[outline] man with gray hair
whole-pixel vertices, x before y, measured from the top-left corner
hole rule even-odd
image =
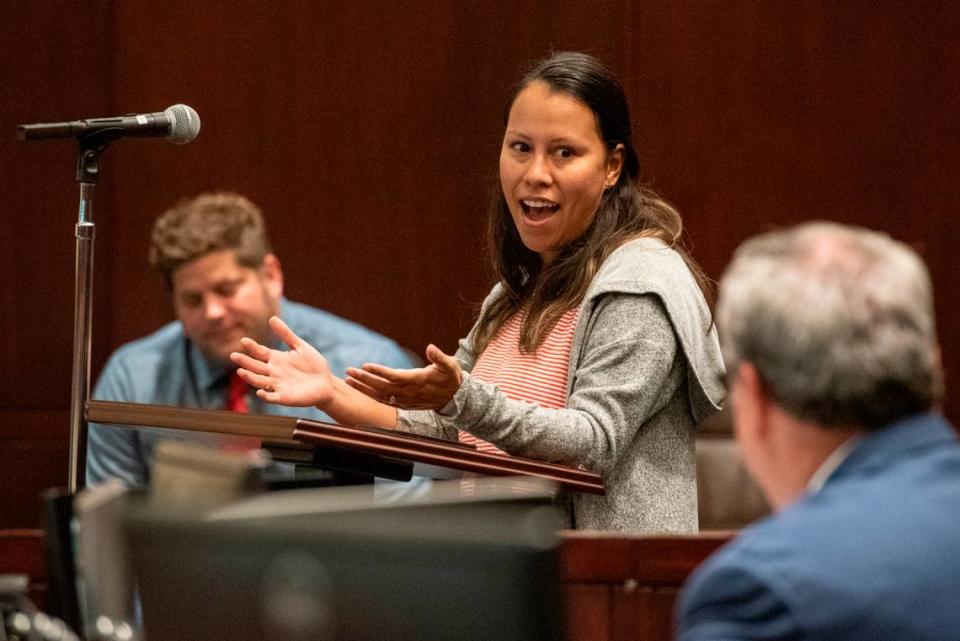
[[[956,641],[960,635],[960,450],[954,429],[937,411],[943,387],[930,280],[923,262],[911,249],[881,233],[822,222],[762,235],[741,245],[721,282],[717,316],[727,368],[736,437],[747,467],[776,511],[771,517],[750,527],[697,570],[684,588],[678,609],[679,641],[775,639],[782,640]]]

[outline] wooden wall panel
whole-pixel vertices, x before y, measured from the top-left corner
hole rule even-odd
[[[42,507],[40,495],[45,488],[64,487],[68,484],[67,474],[69,455],[69,440],[67,436],[69,428],[69,408],[50,410],[28,410],[6,409],[0,410],[0,504],[0,528],[26,528],[37,527],[40,523],[39,517]]]
[[[17,1],[0,3],[0,93],[0,170],[2,174],[0,205],[0,272],[5,276],[0,295],[0,337],[3,357],[0,409],[67,407],[69,398],[73,295],[74,226],[77,220],[78,191],[74,180],[75,150],[69,142],[20,143],[15,136],[15,124],[81,113],[108,112],[111,105],[109,77],[111,57],[110,9],[107,5]]]
[[[20,143],[15,136],[16,124],[112,114],[112,5],[101,2],[10,1],[0,3],[0,195],[0,333],[0,528],[38,527],[40,520],[40,492],[47,487],[67,484],[74,277],[74,232],[80,195],[74,179],[76,147],[69,142]],[[107,335],[98,335],[94,343],[102,352],[109,344]],[[101,303],[97,308],[99,318],[108,312]]]
[[[809,219],[829,219],[883,230],[917,248],[929,264],[934,283],[940,333],[948,380],[947,415],[960,420],[960,404],[953,381],[960,366],[960,332],[953,321],[953,301],[960,279],[950,248],[960,237],[957,213],[960,188],[955,171],[960,159],[960,86],[950,78],[960,63],[960,10],[951,3],[843,2],[739,2],[690,2],[636,3],[628,23],[639,26],[640,37],[633,39],[625,75],[629,80],[647,169],[656,186],[683,211],[695,253],[710,275],[718,278],[737,244],[752,234]]]
[[[956,165],[960,164],[960,87],[953,76],[960,63],[960,11],[954,3],[828,2],[535,2],[517,3],[443,2],[420,6],[296,1],[280,3],[25,2],[0,3],[0,166],[4,173],[0,231],[2,372],[0,420],[9,425],[20,409],[62,411],[68,406],[72,316],[73,224],[77,218],[72,146],[67,142],[24,145],[12,139],[15,123],[158,110],[179,101],[196,107],[204,123],[199,139],[181,148],[157,139],[120,141],[106,153],[94,216],[98,226],[95,294],[94,375],[117,345],[144,334],[172,317],[162,285],[146,264],[147,235],[153,218],[174,200],[214,187],[241,190],[263,205],[287,278],[288,295],[366,324],[420,352],[429,341],[451,351],[489,285],[482,238],[487,198],[495,176],[504,95],[523,63],[557,48],[596,52],[621,73],[631,98],[646,176],[684,215],[694,255],[717,278],[738,242],[757,231],[810,218],[830,218],[884,229],[922,249],[933,271],[948,384],[960,362],[960,333],[952,322],[952,293],[960,284],[950,251],[958,236]],[[14,427],[40,451],[51,438],[66,444],[67,426],[43,422]],[[0,440],[5,458],[36,458]],[[948,394],[947,414],[960,419],[960,404]],[[0,468],[2,485],[19,482],[15,475]],[[63,466],[57,453],[47,469]]]
[[[186,147],[125,145],[115,150],[117,216],[102,239],[117,248],[109,289],[117,307],[129,291],[145,288],[157,295],[129,316],[117,318],[111,334],[122,340],[140,336],[171,314],[144,259],[151,220],[173,200],[206,189],[225,187],[243,191],[263,205],[286,274],[288,294],[385,331],[419,353],[432,341],[451,351],[468,327],[488,285],[482,237],[490,185],[495,183],[503,98],[520,65],[588,25],[587,33],[613,32],[619,17],[589,4],[571,7],[560,21],[551,5],[533,3],[521,13],[475,3],[447,3],[428,8],[391,9],[379,3],[286,3],[284,9],[220,1],[181,6],[122,4],[118,8],[117,78],[144,77],[150,82],[120,81],[115,90],[122,109],[184,101],[198,109],[204,126],[198,140]],[[478,44],[502,39],[524,44],[490,51]],[[597,37],[579,37],[587,49]],[[548,29],[529,29],[549,19]]]
[[[28,577],[28,597],[34,605],[43,610],[46,606],[48,594],[48,577],[44,561],[44,534],[42,530],[32,529],[0,529],[0,574],[21,575]]]

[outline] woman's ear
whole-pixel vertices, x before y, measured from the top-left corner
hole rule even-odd
[[[605,187],[609,189],[613,187],[617,182],[622,171],[624,163],[624,146],[621,142],[607,155],[606,168]]]

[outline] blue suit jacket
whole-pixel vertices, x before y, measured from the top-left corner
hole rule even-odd
[[[862,438],[818,493],[809,494],[781,512],[749,528],[712,557],[690,578],[681,596],[678,614],[680,641],[775,639],[779,640],[906,641],[957,641],[960,637],[960,446],[950,425],[938,415],[923,415],[904,420]]]

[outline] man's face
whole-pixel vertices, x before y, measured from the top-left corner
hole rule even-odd
[[[207,357],[223,362],[229,362],[229,353],[240,350],[240,339],[246,335],[262,343],[269,341],[270,331],[267,322],[270,316],[279,313],[279,301],[282,294],[282,273],[276,256],[268,255],[260,267],[253,269],[238,264],[234,250],[221,250],[200,257],[178,268],[172,275],[173,302],[176,315],[182,324],[186,335]]]

